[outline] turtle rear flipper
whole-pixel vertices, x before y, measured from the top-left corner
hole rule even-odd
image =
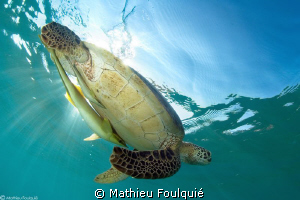
[[[110,169],[103,173],[96,176],[94,180],[95,182],[100,183],[113,183],[121,181],[126,179],[127,177],[128,179],[128,175],[125,174],[121,172],[113,167],[110,168]]]
[[[163,150],[141,151],[131,151],[127,149],[118,147],[114,147],[112,155],[110,157],[110,161],[114,168],[125,174],[129,175],[135,178],[152,179],[165,178],[174,175],[179,169],[181,164],[180,159],[179,153],[174,151],[169,148]]]

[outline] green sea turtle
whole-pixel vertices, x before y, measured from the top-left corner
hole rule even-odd
[[[211,152],[197,145],[187,142],[183,142],[184,132],[183,125],[177,114],[165,99],[157,90],[154,86],[135,70],[123,64],[122,61],[106,50],[89,43],[81,40],[75,33],[68,28],[55,22],[52,22],[42,27],[40,38],[50,53],[53,60],[57,67],[71,99],[74,103],[87,123],[96,133],[86,140],[92,140],[100,137],[117,144],[125,146],[126,143],[135,149],[131,150],[115,146],[109,160],[113,166],[107,171],[95,177],[95,181],[99,183],[111,183],[119,181],[131,176],[135,178],[155,179],[169,177],[176,173],[179,169],[181,165],[181,161],[191,164],[198,165],[204,165],[210,163],[211,159]],[[77,77],[79,83],[83,93],[83,96],[70,81],[65,73],[65,71],[69,74]],[[89,100],[89,103],[85,102],[85,98]]]

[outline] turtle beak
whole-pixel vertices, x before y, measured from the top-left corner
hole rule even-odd
[[[47,32],[48,34],[48,29],[46,27],[46,25],[42,27],[41,31],[41,35],[38,35],[43,44],[47,47],[49,47],[48,44],[49,41],[48,40],[46,36],[45,35]]]

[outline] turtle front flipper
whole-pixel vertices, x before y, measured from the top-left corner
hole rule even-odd
[[[121,172],[113,167],[110,168],[110,169],[103,173],[96,176],[94,180],[95,182],[100,183],[113,183],[121,181],[126,179],[127,177],[128,179],[128,175],[125,174]]]
[[[56,66],[62,81],[65,86],[66,90],[70,97],[70,98],[82,117],[91,129],[96,133],[102,138],[106,140],[122,146],[126,146],[126,144],[124,140],[119,136],[115,133],[113,131],[110,123],[108,119],[103,119],[89,104],[79,91],[70,80],[60,62],[55,52],[56,50],[52,48],[49,47],[45,44],[46,49],[49,51],[51,58],[54,62]],[[42,42],[44,43],[42,36],[39,36]]]
[[[67,91],[65,94],[66,99],[75,107],[76,107],[75,104],[71,98],[69,93]],[[77,85],[73,84],[77,90],[78,90],[82,97],[84,97],[84,95],[79,85],[78,87]]]
[[[181,165],[179,153],[174,151],[169,148],[163,150],[141,151],[131,151],[127,149],[118,147],[114,147],[112,155],[110,157],[110,161],[114,168],[125,174],[126,174],[135,178],[148,179],[153,179],[164,178],[169,177],[175,174],[179,169]]]
[[[76,76],[79,83],[82,88],[82,93],[84,94],[85,98],[86,98],[90,101],[94,103],[98,106],[103,108],[106,109],[106,107],[98,100],[97,100],[96,96],[93,91],[89,89],[85,82],[83,78],[75,66],[71,66]]]

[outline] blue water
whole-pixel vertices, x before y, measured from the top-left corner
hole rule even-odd
[[[18,198],[31,199],[96,199],[95,190],[102,189],[105,193],[105,199],[109,199],[110,189],[121,191],[129,190],[153,192],[153,199],[158,199],[158,188],[167,191],[198,191],[202,188],[205,199],[296,199],[300,188],[300,127],[300,18],[298,1],[235,1],[231,0],[217,1],[145,1],[121,1],[55,0],[2,0],[0,6],[1,21],[0,26],[0,74],[1,125],[0,150],[0,199]],[[108,49],[146,77],[161,91],[177,112],[183,122],[186,133],[185,140],[193,142],[210,150],[213,156],[211,164],[207,166],[194,166],[183,164],[179,172],[171,178],[156,180],[141,180],[129,178],[124,181],[109,185],[101,185],[94,182],[94,176],[110,168],[109,157],[114,144],[103,141],[83,142],[83,138],[89,136],[91,132],[76,110],[64,97],[65,90],[54,65],[38,37],[41,26],[52,21],[56,21],[69,27],[83,39]]]

